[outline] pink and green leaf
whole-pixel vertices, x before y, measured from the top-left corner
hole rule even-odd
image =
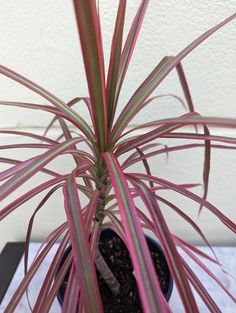
[[[160,207],[155,199],[153,194],[150,190],[144,183],[137,179],[133,176],[128,176],[128,178],[134,186],[148,211],[152,218],[154,224],[157,231],[170,269],[179,292],[182,301],[186,312],[199,312],[189,283],[183,268],[181,260],[173,239],[165,220],[162,214]]]
[[[62,175],[57,178],[54,178],[43,183],[37,186],[25,193],[21,196],[10,203],[2,209],[0,211],[0,221],[6,217],[6,216],[12,212],[17,208],[38,194],[39,194],[43,191],[52,186],[63,181],[67,178],[67,175]]]
[[[49,268],[45,277],[34,305],[34,313],[41,313],[43,305],[48,301],[48,295],[49,291],[52,286],[56,271],[59,267],[62,257],[67,245],[68,245],[69,238],[68,231],[62,240],[53,258]]]
[[[86,209],[85,226],[86,229],[91,229],[91,227],[94,216],[98,203],[99,195],[99,191],[97,190],[95,190],[92,194],[90,198],[90,200],[88,204]]]
[[[82,52],[83,56],[91,104],[96,128],[95,131],[98,142],[99,151],[104,151],[107,144],[108,134],[108,119],[107,115],[106,92],[105,85],[104,62],[103,52],[99,22],[98,14],[95,1],[91,0],[86,1],[80,0],[73,0],[77,24],[79,32]]]
[[[67,106],[71,107],[77,103],[81,101],[83,101],[85,103],[90,114],[91,120],[94,127],[94,122],[92,109],[91,108],[91,104],[89,100],[89,98],[85,97],[76,97],[67,103]],[[65,115],[60,114],[60,111],[58,111],[58,113],[51,121],[44,132],[44,136],[46,136],[46,135],[53,125],[58,119],[59,117],[63,117],[68,120],[68,117]]]
[[[175,205],[171,202],[167,200],[162,197],[156,195],[156,198],[160,201],[165,204],[169,207],[171,208],[182,218],[189,224],[192,226],[192,227],[198,234],[209,248],[215,257],[217,260],[217,258],[214,251],[211,246],[206,237],[200,228],[191,218]]]
[[[54,233],[54,235],[48,242],[35,260],[30,267],[29,270],[26,275],[17,288],[14,294],[14,295],[8,304],[4,312],[7,313],[14,313],[16,308],[29,285],[34,276],[37,272],[42,263],[54,244],[63,233],[65,231],[65,227],[63,224],[62,227],[58,228],[57,232]]]
[[[132,139],[127,140],[127,141],[120,144],[116,152],[116,155],[119,156],[131,150],[141,146],[147,143],[152,142],[156,139],[160,137],[170,133],[175,130],[181,127],[181,125],[179,124],[172,125],[168,124],[164,124],[164,125],[157,128],[144,134],[138,136]]]
[[[72,254],[69,254],[62,266],[57,274],[57,275],[52,286],[40,308],[40,311],[37,312],[41,313],[42,312],[47,313],[49,312],[54,301],[63,282],[67,273],[70,268],[73,258]]]
[[[191,112],[194,112],[194,106],[192,98],[189,87],[186,77],[183,67],[182,63],[181,62],[176,65],[176,68],[178,75],[182,88],[186,101],[188,106],[188,110]]]
[[[161,61],[153,71],[140,86],[133,95],[119,116],[113,128],[111,136],[111,141],[116,142],[117,140],[120,136],[125,128],[128,124],[140,110],[141,107],[143,107],[143,104],[148,97],[156,87],[153,82],[153,81],[157,75],[161,72],[166,64],[172,60],[172,57],[166,57],[161,60]]]
[[[131,174],[134,176],[140,179],[141,179],[154,182],[166,187],[170,188],[169,189],[174,191],[185,196],[185,197],[189,198],[205,207],[210,211],[226,225],[232,232],[236,233],[236,224],[226,216],[218,209],[212,204],[209,202],[188,190],[172,182],[162,179],[163,178],[148,175],[139,173],[134,173],[136,174]]]
[[[120,166],[114,155],[108,152],[103,155],[104,156],[111,178],[113,187],[116,195],[121,215],[123,225],[127,239],[127,243],[134,269],[138,287],[141,299],[145,313],[158,312],[168,312],[169,310],[165,301],[158,282],[150,255],[135,207],[134,202],[129,190],[127,182]]]
[[[164,58],[150,74],[136,91],[127,104],[121,113],[115,125],[114,126],[111,138],[114,143],[134,116],[139,112],[139,108],[148,97],[160,84],[164,79],[187,55],[204,41],[215,32],[226,24],[233,20],[236,17],[236,13],[235,13],[214,27],[207,31],[191,43],[178,54],[174,57],[168,57]]]
[[[176,146],[168,147],[161,149],[155,150],[151,152],[147,153],[142,156],[130,159],[126,162],[126,161],[123,163],[122,168],[125,169],[138,162],[143,161],[141,160],[146,159],[165,153],[169,153],[176,152],[188,149],[203,148],[205,147],[205,144],[195,143],[191,144],[180,145]],[[236,146],[231,146],[215,144],[211,144],[211,148],[214,149],[232,150],[236,150]],[[236,139],[235,142],[236,144]]]
[[[191,269],[189,265],[182,258],[182,262],[184,266],[189,279],[194,288],[208,308],[211,313],[222,313],[222,312],[217,305],[202,283],[196,275]]]
[[[40,95],[51,103],[55,106],[70,119],[70,121],[82,131],[86,136],[86,137],[92,141],[94,140],[94,135],[91,130],[91,129],[84,119],[77,113],[68,106],[61,100],[49,92],[33,82],[19,74],[1,65],[0,66],[0,74],[2,74],[19,83],[30,89]]]
[[[25,161],[21,161],[13,159],[5,158],[0,158],[0,163],[15,164],[12,167],[2,171],[0,174],[0,181],[6,180],[8,178],[14,175],[18,172],[23,169],[28,165],[33,163],[37,158],[38,157],[34,157]],[[49,175],[54,177],[58,177],[59,175],[59,174],[55,172],[45,168],[42,168],[41,171]]]
[[[74,171],[68,178],[65,184],[64,188],[65,206],[72,247],[72,251],[75,262],[77,275],[78,275],[78,283],[80,287],[82,300],[85,308],[85,312],[90,313],[99,313],[103,312],[101,300],[93,260],[91,255],[90,246],[88,241],[87,232],[88,231],[85,227],[80,203],[78,193],[76,186],[75,176]]]
[[[77,138],[75,139],[69,140],[60,144],[57,145],[38,157],[34,161],[29,164],[22,170],[18,171],[16,175],[7,180],[0,188],[0,199],[2,200],[8,195],[20,186],[26,181],[30,178],[52,160],[65,151],[70,147],[82,140]]]
[[[210,174],[211,156],[211,141],[209,140],[205,140],[204,151],[204,158],[203,177],[203,186],[204,190],[203,195],[203,199],[205,199],[206,201],[208,191],[209,179]],[[204,135],[208,137],[210,136],[210,133],[208,127],[204,125]],[[202,205],[200,205],[199,212],[200,215],[202,209]]]
[[[115,102],[115,107],[117,104],[121,88],[125,78],[126,73],[128,69],[129,64],[131,60],[135,45],[137,41],[138,37],[144,17],[148,6],[149,0],[142,0],[139,7],[137,12],[134,18],[127,37],[125,43],[122,53],[120,63],[119,74],[117,84]]]
[[[79,297],[79,293],[78,280],[76,270],[74,263],[73,263],[71,267],[70,272],[69,278],[63,301],[62,309],[62,313],[76,313],[77,311],[78,301]],[[79,304],[80,306],[80,302],[83,302],[79,300]]]
[[[170,118],[153,121],[149,123],[143,124],[134,128],[130,131],[128,132],[131,132],[138,129],[151,127],[151,128],[159,126],[159,125],[168,124],[172,125],[177,124],[181,124],[182,126],[195,125],[206,125],[215,127],[230,128],[236,128],[236,119],[234,118],[211,117],[203,117],[196,113],[192,113],[191,115],[191,113],[180,116],[181,117]],[[199,134],[193,134],[197,136]],[[188,119],[185,118],[188,117]]]
[[[40,135],[35,133],[29,132],[25,132],[17,130],[18,131],[12,130],[0,130],[0,134],[17,135],[17,136],[28,137],[44,142],[54,145],[59,143],[57,141],[47,137],[43,136]]]
[[[218,265],[221,266],[221,264],[209,255],[201,250],[195,246],[189,243],[175,235],[174,237],[175,239],[176,245],[179,246],[182,250],[186,250],[186,249],[193,252],[201,257]]]
[[[222,284],[222,283],[212,271],[197,257],[190,251],[184,247],[182,247],[182,248],[189,257],[204,271],[205,271],[207,275],[213,279],[224,291],[236,304],[236,297],[231,293],[227,287]]]
[[[28,264],[29,248],[30,240],[33,227],[33,222],[34,224],[35,217],[38,212],[47,201],[53,194],[53,193],[61,187],[63,186],[63,183],[60,183],[52,188],[43,198],[37,206],[29,221],[27,230],[26,235],[25,242],[24,261],[24,272],[26,276],[26,274],[28,270]]]
[[[108,114],[108,118],[109,128],[111,127],[113,119],[115,114],[116,108],[117,103],[115,102],[116,90],[120,65],[122,45],[123,33],[126,5],[126,0],[120,0],[118,9],[117,14],[115,27],[111,47],[109,66],[106,88],[107,98]]]
[[[179,133],[180,132],[176,132],[168,134],[167,134],[161,137],[172,138],[184,139],[201,140],[208,140],[215,141],[232,144],[236,144],[236,138],[230,137],[221,136],[213,135],[207,136],[203,134],[199,134],[183,132]],[[224,147],[227,148],[227,146]]]

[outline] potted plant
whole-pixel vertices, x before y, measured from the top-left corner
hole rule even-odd
[[[220,312],[219,308],[202,283],[179,253],[177,247],[182,249],[215,280],[235,302],[235,299],[209,269],[205,267],[198,257],[199,250],[171,233],[161,210],[162,202],[180,215],[184,221],[192,226],[208,245],[208,241],[197,225],[179,208],[170,201],[160,196],[157,189],[166,188],[198,203],[200,207],[199,212],[204,207],[211,212],[232,231],[236,232],[236,225],[212,204],[206,200],[209,180],[211,148],[225,148],[228,142],[227,148],[234,149],[235,139],[221,136],[211,136],[208,127],[212,126],[236,128],[236,119],[201,117],[194,109],[190,92],[181,62],[189,53],[216,31],[236,17],[234,14],[202,35],[175,56],[164,57],[138,88],[118,116],[116,116],[119,97],[149,0],[141,1],[127,37],[123,43],[123,30],[125,17],[126,1],[120,0],[114,30],[107,76],[105,76],[101,33],[99,16],[95,0],[73,0],[84,62],[89,93],[89,97],[80,97],[66,103],[27,78],[1,65],[0,73],[37,93],[48,101],[48,105],[1,101],[0,105],[5,105],[45,111],[55,116],[47,130],[58,120],[63,134],[57,140],[50,138],[46,133],[42,135],[14,131],[17,134],[39,140],[38,144],[21,144],[22,148],[43,146],[47,151],[23,161],[7,160],[14,163],[12,167],[1,172],[0,200],[4,199],[37,173],[41,171],[47,174],[49,178],[34,188],[11,201],[0,210],[0,221],[33,197],[46,191],[30,220],[26,238],[25,261],[25,276],[4,312],[14,312],[21,298],[26,291],[32,279],[53,245],[60,239],[60,243],[47,273],[36,302],[33,306],[33,312],[48,312],[66,278],[66,286],[62,303],[62,312],[84,312],[91,313],[111,312],[101,299],[105,302],[107,296],[101,288],[102,283],[111,297],[118,297],[123,287],[122,280],[125,270],[113,268],[114,259],[124,267],[128,264],[131,275],[125,279],[125,283],[130,280],[136,285],[141,302],[140,307],[134,307],[132,289],[130,298],[124,293],[126,298],[121,299],[129,312],[133,309],[137,312],[171,312],[161,287],[161,277],[158,281],[155,260],[163,251],[170,271],[186,312],[200,312],[191,288],[192,285],[211,312]],[[191,190],[193,184],[179,185],[153,174],[148,162],[150,157],[176,150],[191,149],[194,145],[185,145],[170,147],[157,145],[158,138],[183,138],[202,141],[198,146],[203,148],[205,155],[203,176],[204,194],[201,198]],[[176,67],[187,103],[188,112],[182,116],[159,120],[128,128],[136,115],[155,99],[150,97],[167,75]],[[35,216],[51,195],[58,189],[62,189],[67,220],[53,231],[46,239],[36,258],[28,269],[27,260],[29,242]],[[50,169],[50,162],[64,154],[70,154],[74,163],[74,170],[65,174],[61,174]],[[87,106],[91,121],[85,120],[73,106],[82,100]],[[152,253],[152,245],[156,250],[157,244],[153,240],[145,237],[145,229],[150,230],[161,245],[156,255]],[[199,127],[198,132],[187,133],[179,130],[188,125]],[[134,173],[128,169],[139,162],[145,170]],[[82,205],[80,199],[81,192],[88,198],[87,204]],[[142,199],[142,208],[136,203],[136,199]],[[217,263],[215,259],[201,253],[201,255]],[[171,279],[169,275],[167,281],[171,290]],[[7,133],[14,133],[11,131],[1,131]],[[21,147],[16,143],[15,148]]]

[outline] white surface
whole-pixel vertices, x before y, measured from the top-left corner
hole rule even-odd
[[[0,35],[0,62],[30,78],[67,102],[77,96],[87,95],[87,89],[71,0],[34,1],[30,0],[19,1],[9,0],[1,0],[0,5],[1,30]],[[236,0],[205,0],[193,1],[179,0],[161,1],[151,0],[140,35],[121,95],[121,107],[126,103],[139,84],[165,55],[176,54],[199,35],[236,11]],[[203,115],[224,116],[236,117],[236,90],[235,86],[236,68],[236,50],[235,21],[233,21],[215,34],[185,59],[183,63],[192,93],[196,110]],[[213,152],[212,161],[212,171],[208,199],[233,220],[236,221],[235,205],[236,201],[235,186],[236,180],[235,151],[221,151]],[[202,176],[201,170],[203,152],[196,150],[174,153],[167,166],[163,157],[150,161],[159,175],[179,183],[201,182]],[[49,122],[51,116],[40,112],[14,108],[0,107],[0,128],[10,128],[43,132],[42,128]],[[174,195],[169,196],[201,226],[211,242],[219,244],[236,244],[236,238],[223,226],[205,210],[198,221],[197,216],[197,206]],[[21,207],[8,218],[0,223],[0,250],[8,240],[23,240],[28,220],[41,197],[37,197],[27,204]],[[40,213],[33,236],[34,240],[40,240],[57,224],[64,218],[63,201],[57,194]],[[143,113],[138,115],[134,125],[155,118],[178,116],[184,112],[181,106],[173,99],[161,99],[150,105]],[[41,103],[47,103],[32,92],[0,75],[0,99]],[[107,62],[118,0],[100,0],[105,56]],[[176,224],[176,216],[168,208],[164,213],[173,232],[194,242],[200,241],[187,225],[183,227],[180,219]],[[175,71],[173,71],[154,94],[171,93],[183,96]],[[140,2],[139,0],[129,0],[127,6],[125,34],[127,33],[129,26]],[[24,150],[11,151],[7,154],[24,160],[32,152]],[[0,135],[0,145],[12,142],[19,142],[19,138]],[[57,169],[63,170],[70,162],[64,159],[57,163]],[[78,110],[83,115],[87,115],[84,105],[79,105]],[[36,179],[21,189],[23,191],[39,180],[40,174]],[[227,132],[223,130],[223,135],[233,136],[236,132]],[[6,150],[1,150],[0,156],[6,156]],[[195,191],[200,194],[202,190],[199,188]],[[0,164],[0,169],[8,167]],[[0,209],[5,205],[3,201]]]
[[[194,271],[207,290],[214,299],[219,307],[222,313],[232,313],[236,311],[236,305],[223,291],[218,285],[214,282],[192,262],[184,255],[183,255],[185,259]],[[216,247],[214,249],[220,261],[224,266],[227,271],[236,277],[236,248]],[[38,292],[51,259],[56,250],[56,245],[54,247],[48,256],[37,274],[33,280],[29,288],[29,298],[31,303],[33,304],[36,298]],[[21,261],[1,305],[0,312],[3,313],[6,306],[21,280],[23,276],[23,262]],[[205,263],[205,264],[209,266],[210,270],[215,273],[216,277],[223,283],[234,296],[236,296],[236,281],[224,273],[216,266],[211,263]],[[184,313],[182,305],[175,286],[169,303],[173,313]],[[26,298],[24,296],[16,311],[18,313],[30,313]],[[207,313],[208,311],[204,304],[201,301],[197,295],[196,297],[199,307],[200,313]],[[37,251],[39,244],[31,244],[30,257],[31,261]],[[57,313],[60,311],[60,307],[57,301],[54,301],[53,305],[49,313]],[[208,252],[207,248],[199,247],[203,251]]]

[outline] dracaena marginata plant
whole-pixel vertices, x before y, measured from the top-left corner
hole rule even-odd
[[[132,95],[119,115],[116,115],[119,97],[149,0],[141,1],[128,33],[127,38],[123,39],[126,4],[125,0],[119,1],[114,29],[107,76],[105,74],[101,30],[98,10],[95,0],[74,0],[74,7],[88,85],[89,97],[80,97],[66,103],[27,78],[3,66],[0,67],[0,73],[4,75],[36,93],[48,101],[48,105],[21,102],[1,101],[2,105],[45,111],[53,115],[53,119],[44,135],[26,132],[1,130],[1,133],[14,134],[35,139],[38,143],[13,144],[8,148],[43,148],[47,151],[23,161],[3,157],[1,161],[14,165],[1,173],[0,199],[2,200],[40,171],[48,175],[45,181],[1,208],[0,213],[1,220],[35,196],[44,192],[42,199],[33,214],[28,227],[25,254],[25,276],[4,312],[14,312],[41,264],[56,241],[60,238],[60,243],[50,266],[35,303],[31,304],[34,312],[48,312],[71,263],[70,277],[62,308],[63,312],[70,312],[102,313],[103,309],[95,271],[94,261],[107,280],[112,292],[119,292],[119,283],[109,271],[98,249],[97,245],[102,227],[107,226],[114,230],[126,243],[132,262],[144,313],[163,312],[171,311],[161,291],[144,235],[145,228],[151,230],[161,244],[185,311],[193,313],[200,312],[191,288],[192,285],[211,313],[221,311],[202,283],[179,253],[177,247],[184,251],[223,288],[224,292],[235,301],[234,297],[202,262],[198,256],[200,255],[217,264],[217,260],[206,255],[177,236],[172,234],[160,208],[165,204],[182,217],[183,223],[190,224],[208,246],[207,239],[191,218],[169,200],[158,195],[158,189],[168,189],[199,204],[199,210],[205,209],[209,211],[232,231],[236,232],[236,225],[217,208],[207,201],[211,149],[235,149],[236,139],[227,137],[210,135],[209,126],[236,128],[236,119],[203,117],[195,111],[181,61],[204,41],[223,26],[235,18],[236,13],[206,32],[176,55],[164,57]],[[190,190],[195,184],[177,184],[158,176],[154,176],[148,162],[149,158],[174,151],[196,148],[204,149],[203,183],[204,191],[202,198]],[[168,74],[176,68],[184,94],[188,112],[182,116],[153,121],[133,128],[130,126],[135,116],[159,96],[151,96]],[[63,190],[66,221],[52,232],[47,238],[32,265],[28,267],[28,246],[35,216],[51,195],[58,189]],[[50,169],[50,162],[56,158],[69,153],[75,165],[73,171],[66,174],[61,174]],[[158,138],[192,139],[193,143],[173,146],[158,146]],[[55,279],[54,274],[68,243],[72,245],[72,251]],[[85,120],[73,106],[80,101],[85,101],[91,120]],[[49,137],[48,130],[57,121],[63,134],[56,140]],[[142,164],[144,171],[138,173],[130,172],[129,168],[135,164]],[[82,206],[80,199],[81,192],[88,198],[86,205]],[[182,128],[187,125],[194,125],[193,132],[187,132]],[[139,207],[135,199],[141,199],[143,207]],[[82,143],[88,147],[84,151],[81,147]],[[78,307],[78,293],[81,300]]]

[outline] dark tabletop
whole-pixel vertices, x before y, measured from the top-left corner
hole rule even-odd
[[[1,303],[7,290],[10,283],[13,277],[15,272],[24,252],[24,243],[22,242],[10,242],[5,245],[0,256],[0,303]]]

